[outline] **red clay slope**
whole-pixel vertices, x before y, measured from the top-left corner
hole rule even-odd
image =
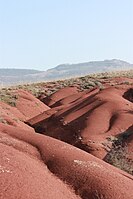
[[[2,102],[0,102],[0,123],[2,123],[12,126],[17,127],[21,127],[21,129],[29,130],[33,132],[34,132],[34,129],[27,125],[22,121],[25,121],[26,119],[26,117],[15,107],[10,106]]]
[[[26,119],[26,117],[15,107],[13,107],[1,101],[0,102],[0,114],[8,115],[17,117],[19,119],[23,121],[27,120]]]
[[[11,199],[18,198],[37,199],[35,198],[44,199],[44,198],[51,199],[76,199],[80,198],[85,199],[94,199],[98,198],[113,199],[133,199],[133,177],[120,170],[115,168],[112,166],[77,148],[62,142],[46,136],[29,132],[21,131],[16,132],[12,127],[10,130],[0,132],[0,191],[1,189],[0,198],[3,199]],[[0,129],[4,129],[4,124],[1,124]]]
[[[17,97],[16,102],[16,107],[23,115],[27,117],[27,119],[29,119],[39,114],[44,112],[45,111],[50,109],[49,107],[33,96],[33,95],[26,91],[21,89],[14,91],[14,95],[18,96]]]
[[[51,107],[55,106],[56,102],[60,101],[62,99],[67,97],[72,94],[77,94],[78,92],[78,91],[77,87],[67,87],[63,88],[59,90],[53,94],[41,100],[44,102],[44,103]]]
[[[133,123],[133,110],[132,95],[133,89],[129,86],[118,86],[116,87],[110,87],[103,90],[95,89],[97,90],[90,90],[68,96],[68,97],[59,100],[59,107],[53,108],[53,114],[51,108],[51,112],[47,111],[43,114],[31,119],[32,120],[27,121],[39,132],[53,137],[64,141],[83,149],[88,152],[98,157],[102,158],[106,155],[108,148],[108,139],[112,136],[117,136],[122,133],[130,127]]]

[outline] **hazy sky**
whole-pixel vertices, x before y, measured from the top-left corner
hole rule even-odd
[[[133,0],[0,0],[0,68],[31,68],[44,70],[62,63],[75,63],[96,60],[100,60],[116,58],[125,60],[133,63]]]

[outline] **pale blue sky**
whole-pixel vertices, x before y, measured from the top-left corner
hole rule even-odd
[[[133,0],[0,0],[0,68],[31,68],[43,70],[50,68],[63,63],[75,63],[96,60],[100,60],[116,58],[125,60],[133,63]]]

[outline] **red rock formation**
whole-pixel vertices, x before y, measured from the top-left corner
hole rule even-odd
[[[20,89],[20,90],[15,91],[16,96],[17,94],[16,104],[16,108],[24,115],[29,119],[39,114],[44,112],[45,111],[51,109],[43,103],[28,92]]]
[[[3,115],[1,114],[13,116],[23,121],[27,120],[26,119],[26,115],[25,117],[16,107],[9,106],[11,105],[5,104],[5,103],[0,101],[0,114]]]
[[[98,198],[119,199],[117,198],[126,199],[133,199],[133,177],[118,169],[108,164],[81,150],[62,142],[46,136],[23,131],[18,133],[12,129],[0,134],[0,183],[1,197],[2,199],[27,198],[46,198],[50,199],[57,198],[62,199],[67,198],[80,198],[85,199],[94,198]],[[75,194],[81,195],[79,197]]]
[[[56,103],[57,102],[61,101],[60,100],[65,98],[73,94],[77,94],[78,92],[78,91],[77,87],[67,87],[63,88],[59,90],[53,94],[41,100],[44,102],[44,103],[51,107],[53,107],[57,106]]]
[[[80,92],[75,88],[68,88],[62,89],[47,99],[47,103],[52,107],[51,109],[27,92],[22,90],[15,91],[16,108],[0,102],[0,199],[12,199],[16,198],[29,199],[46,199],[97,199],[101,198],[110,199],[133,199],[133,177],[125,172],[110,165],[102,160],[95,157],[103,158],[107,155],[112,143],[107,139],[114,137],[121,140],[123,144],[128,146],[129,154],[129,158],[133,160],[132,154],[133,152],[133,95],[132,86],[117,85],[116,87],[109,87],[104,90],[97,89],[88,90]],[[35,133],[34,129],[23,122],[27,122],[39,132],[47,135],[42,135]],[[70,143],[70,145],[64,142]]]
[[[25,116],[15,107],[10,106],[2,102],[0,102],[0,123],[8,124],[8,125],[16,127],[21,127],[22,129],[29,130],[33,132],[34,132],[34,129],[24,123],[23,121],[26,121],[26,116]]]
[[[58,111],[51,113],[46,111],[45,114],[40,115],[28,121],[38,131],[45,134],[64,141],[83,149],[89,152],[98,157],[102,158],[106,155],[108,148],[108,143],[107,139],[111,136],[116,136],[124,131],[128,128],[133,124],[133,115],[132,113],[133,109],[133,105],[130,99],[126,99],[125,94],[131,90],[129,86],[124,88],[119,87],[115,88],[110,87],[100,91],[98,89],[90,91],[71,95],[68,97],[64,98],[60,104]]]
[[[26,199],[24,198],[31,199],[37,199],[35,198],[43,199],[45,198],[50,199],[58,198],[56,199],[78,199],[79,197],[75,195],[69,186],[64,183],[50,172],[47,167],[42,160],[40,154],[37,149],[33,146],[25,142],[16,139],[11,137],[4,133],[0,133],[0,191],[0,199],[12,199],[19,198]]]

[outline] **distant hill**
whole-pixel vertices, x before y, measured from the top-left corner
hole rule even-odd
[[[122,70],[133,69],[133,64],[131,64],[127,62],[121,60],[113,59],[112,60],[96,61],[87,62],[83,63],[73,64],[67,64],[59,65],[54,68],[47,71],[47,78],[52,78],[56,76],[59,77],[67,77],[80,76],[89,74],[93,73],[106,72],[117,70]]]
[[[31,70],[23,69],[0,69],[0,85],[2,86],[18,84],[26,83],[30,83],[42,81],[47,81],[63,79],[80,76],[82,76],[93,73],[107,72],[119,70],[124,70],[133,69],[133,64],[120,60],[114,59],[110,60],[98,61],[84,62],[86,63],[71,64],[65,64],[59,65],[53,68],[46,71]]]
[[[41,73],[41,71],[29,69],[15,69],[11,68],[13,69],[4,68],[0,68],[0,77],[3,76],[20,76],[32,74]]]

